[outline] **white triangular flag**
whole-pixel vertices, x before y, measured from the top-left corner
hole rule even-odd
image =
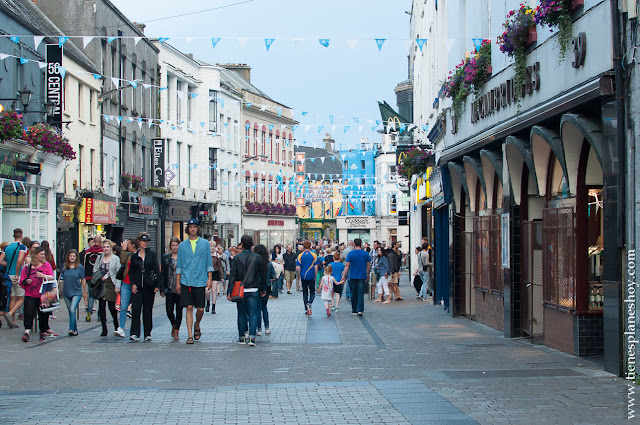
[[[36,51],[43,40],[45,36],[33,36],[35,49]]]
[[[142,84],[144,89],[147,89],[151,87],[152,85],[150,84],[144,83]]]
[[[261,105],[260,107],[260,111],[266,111],[266,105]]]
[[[305,125],[305,133],[307,133],[311,126],[312,125]]]
[[[178,97],[182,100],[184,99],[185,92],[184,91],[178,90],[177,93]]]
[[[281,125],[280,124],[281,130],[282,131],[284,131],[286,129],[287,125],[285,124]]]
[[[42,69],[47,66],[47,63],[45,62],[38,62],[39,68]]]
[[[94,38],[93,36],[84,36],[82,37],[83,41],[83,47],[86,48],[87,46]]]
[[[325,157],[320,157],[321,163],[324,164]],[[323,176],[323,181],[324,179],[324,174]]]
[[[134,37],[134,43],[137,47],[138,42],[144,37]]]
[[[248,39],[249,38],[239,38],[237,39],[239,44],[240,48],[244,49],[247,43]]]
[[[0,61],[5,59],[9,57],[10,55],[4,53],[0,53]]]
[[[111,77],[111,80],[113,84],[116,88],[119,88],[119,79],[115,78],[116,77]]]

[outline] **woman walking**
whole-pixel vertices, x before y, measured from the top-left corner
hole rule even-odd
[[[215,309],[220,282],[224,277],[224,270],[223,261],[214,242],[210,242],[211,254],[213,271],[212,276],[212,285],[211,289],[207,288],[205,292],[205,295],[207,299],[205,310],[207,312],[211,311],[212,314],[217,314]]]
[[[377,286],[379,297],[373,302],[380,302],[386,304],[390,303],[389,290],[388,281],[389,283],[389,262],[387,256],[387,254],[384,249],[380,248],[378,250],[378,259],[376,267],[375,272],[380,276],[378,280]],[[386,300],[383,298],[386,297]]]
[[[271,255],[272,263],[275,263],[274,268],[277,278],[273,281],[272,288],[270,298],[278,298],[279,294],[283,293],[284,271],[284,254],[282,251],[282,247],[280,244],[276,244]],[[282,272],[278,271],[282,269]]]
[[[114,334],[117,336],[123,338],[125,337],[125,333],[124,329],[126,325],[126,321],[128,314],[128,309],[131,301],[132,293],[132,288],[129,273],[131,262],[131,258],[134,252],[138,250],[139,247],[137,239],[131,239],[123,241],[122,245],[122,251],[120,255],[120,261],[121,267],[124,266],[123,275],[119,291],[117,287],[115,292],[120,293],[120,309],[119,326]]]
[[[131,282],[132,302],[132,321],[130,335],[130,340],[137,341],[140,339],[140,317],[142,312],[144,332],[144,341],[151,341],[152,321],[152,311],[154,302],[155,294],[162,285],[162,277],[159,272],[159,266],[155,252],[148,248],[151,239],[149,233],[143,232],[137,237],[139,248],[132,256],[129,271],[129,277]]]
[[[48,325],[48,315],[44,314],[40,311],[40,289],[43,282],[54,279],[53,271],[50,264],[45,261],[44,248],[38,247],[32,250],[31,255],[31,264],[23,268],[20,277],[20,285],[25,290],[24,313],[24,322],[25,332],[22,338],[23,342],[28,342],[30,338],[30,334],[33,326],[35,318],[37,314],[40,331],[40,341],[44,341],[47,335]]]
[[[98,256],[94,265],[93,272],[93,279],[95,291],[94,298],[99,300],[99,305],[98,316],[102,325],[102,332],[100,336],[104,337],[108,335],[107,324],[106,310],[107,304],[113,320],[114,326],[114,335],[119,336],[117,331],[119,327],[118,314],[116,309],[117,289],[121,288],[121,283],[116,277],[118,271],[120,267],[120,259],[112,253],[113,243],[109,240],[105,239],[102,243],[103,253]]]
[[[271,263],[269,254],[267,248],[261,244],[254,247],[254,253],[259,255],[262,261],[264,268],[267,272],[261,276],[263,284],[266,288],[266,292],[260,294],[261,298],[260,310],[258,323],[257,336],[262,336],[262,324],[264,324],[265,334],[268,335],[271,333],[269,326],[269,317],[267,305],[271,291],[270,279],[275,276],[275,272]]]
[[[85,304],[88,297],[87,286],[85,278],[85,272],[84,268],[80,263],[78,253],[74,248],[66,254],[64,266],[60,273],[59,283],[63,282],[63,296],[68,309],[69,317],[69,336],[77,336],[78,332],[76,318],[76,311],[83,296],[85,299]]]
[[[166,297],[166,314],[172,326],[172,336],[174,341],[179,341],[179,331],[182,320],[182,307],[180,303],[180,296],[176,292],[175,288],[176,284],[176,272],[178,249],[180,241],[177,237],[172,237],[169,242],[170,252],[162,257],[161,266],[161,270],[164,286],[161,296]]]
[[[222,291],[217,291],[219,292],[226,293],[227,284],[226,283],[228,279],[230,271],[230,259],[224,251],[223,247],[220,243],[217,247],[218,253],[221,258],[224,271],[221,277]]]

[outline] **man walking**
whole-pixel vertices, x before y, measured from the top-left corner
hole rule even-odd
[[[205,300],[205,288],[212,290],[212,275],[214,270],[212,265],[210,245],[206,240],[199,237],[200,227],[198,220],[190,219],[187,225],[188,240],[183,241],[179,246],[176,269],[176,283],[175,290],[180,296],[180,304],[187,308],[186,317],[188,332],[187,344],[194,344],[194,339],[199,340],[201,336],[200,322],[204,314]],[[196,321],[194,325],[193,311],[196,307]]]
[[[303,291],[302,290],[301,283],[301,277],[298,269],[296,269],[296,286],[297,292]],[[304,251],[304,248],[302,243],[301,243],[297,245],[296,258],[297,259],[300,254]]]
[[[371,263],[371,270],[373,271],[370,275],[370,297],[372,300],[375,296],[375,289],[377,286],[377,282],[379,278],[378,274],[375,270],[378,260],[378,250],[380,247],[379,241],[375,240],[373,243],[373,248],[369,252]]]
[[[238,316],[237,322],[239,335],[238,343],[242,345],[256,346],[255,341],[257,330],[260,324],[260,316],[262,305],[262,297],[266,295],[266,291],[267,269],[263,260],[259,255],[251,251],[253,244],[253,238],[247,235],[243,235],[241,239],[241,243],[243,251],[234,257],[231,267],[230,281],[227,293],[227,299],[231,302],[231,294],[235,285],[241,282],[244,283],[244,296],[242,300],[236,303]],[[246,273],[252,274],[245,276]],[[248,332],[248,338],[245,336]]]
[[[390,272],[391,276],[389,283],[390,299],[392,293],[394,297],[395,295],[395,300],[398,301],[403,300],[400,293],[399,286],[400,270],[402,258],[402,254],[399,250],[399,244],[397,241],[392,243],[392,249],[390,250],[388,255]]]
[[[86,250],[83,263],[83,266],[85,270],[85,278],[88,288],[88,298],[86,308],[86,322],[90,322],[94,308],[94,301],[92,283],[92,279],[94,267],[99,255],[103,253],[102,242],[102,237],[97,233],[93,240],[93,245]]]
[[[341,254],[341,258],[343,262],[347,260],[346,259],[348,255],[354,248],[354,243],[351,239],[347,241],[347,245],[346,247]],[[349,274],[346,275],[347,279],[347,284],[345,287],[345,297],[347,301],[351,300],[351,288],[349,284],[348,285]]]
[[[345,266],[342,279],[340,283],[344,284],[347,276],[349,276],[349,284],[351,287],[351,293],[352,315],[363,316],[364,304],[364,292],[366,279],[370,272],[371,266],[371,262],[369,254],[362,249],[362,240],[358,238],[353,241],[354,245],[354,249],[347,255]]]
[[[317,255],[310,250],[311,246],[311,242],[307,240],[303,244],[304,250],[298,257],[296,261],[296,268],[301,278],[303,294],[303,301],[305,308],[305,316],[312,316],[312,304],[315,298],[316,289],[315,284],[319,261]]]
[[[21,243],[23,236],[23,231],[19,228],[15,228],[13,234],[14,238],[14,242],[7,246],[5,250],[5,260],[7,263],[6,272],[10,279],[6,281],[11,283],[9,309],[5,315],[5,319],[9,327],[16,327],[15,322],[15,314],[24,302],[25,290],[19,284],[19,278],[28,247]]]
[[[286,248],[286,252],[283,254],[284,268],[284,277],[286,282],[287,288],[287,294],[291,294],[291,288],[293,280],[296,278],[296,261],[297,255],[292,251],[292,247],[289,243]]]

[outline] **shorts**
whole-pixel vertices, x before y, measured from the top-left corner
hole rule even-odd
[[[291,270],[286,270],[285,269],[284,274],[285,281],[289,282],[293,282],[295,280],[296,276],[296,272],[295,270],[289,271]]]
[[[24,297],[25,295],[25,290],[19,284],[19,277],[17,276],[10,276],[12,284],[11,285],[10,297]]]
[[[334,284],[333,287],[333,291],[341,296],[342,296],[344,285],[345,284]]]
[[[389,279],[389,283],[392,284],[398,284],[399,276],[398,277],[398,272],[391,274],[390,278]]]
[[[180,303],[183,307],[192,306],[196,308],[204,308],[206,296],[205,295],[205,287],[193,287],[182,285],[180,289]]]

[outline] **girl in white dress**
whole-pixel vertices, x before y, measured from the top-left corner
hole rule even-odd
[[[331,315],[331,311],[334,285],[338,283],[332,275],[332,265],[327,265],[324,270],[324,275],[322,278],[320,286],[321,288],[321,298],[324,302],[327,316],[330,317]]]

